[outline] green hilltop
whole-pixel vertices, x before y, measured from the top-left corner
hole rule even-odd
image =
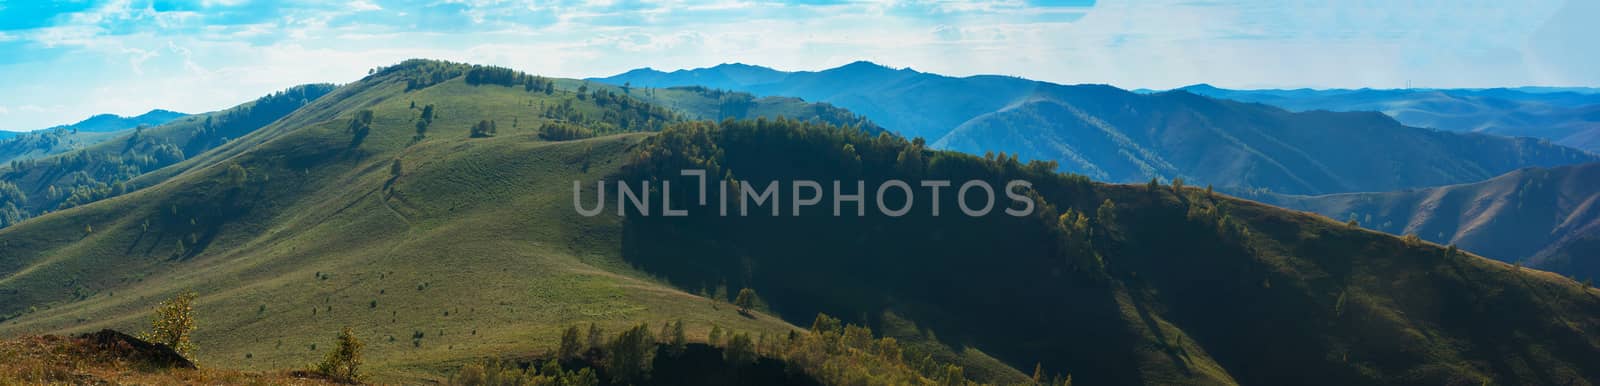
[[[614,174],[643,136],[630,134],[568,142],[541,141],[541,126],[567,122],[595,128],[614,127],[628,115],[618,105],[600,106],[592,89],[580,97],[581,82],[555,80],[550,94],[494,84],[468,85],[462,73],[478,67],[431,61],[412,61],[378,71],[367,79],[337,88],[270,124],[199,155],[129,180],[128,184],[150,187],[34,218],[0,230],[0,290],[9,300],[0,305],[4,335],[77,331],[106,327],[140,330],[153,303],[187,287],[200,291],[199,361],[231,367],[266,369],[300,366],[322,354],[309,348],[349,324],[371,342],[369,359],[388,380],[435,379],[470,359],[551,348],[561,327],[594,321],[612,332],[641,321],[684,320],[691,335],[703,336],[713,327],[779,334],[796,328],[770,316],[748,317],[640,274],[618,258],[620,220],[578,217],[569,207],[570,181]],[[756,111],[818,111],[790,99],[759,102]],[[433,85],[409,89],[407,82],[442,72],[458,73]],[[496,122],[496,136],[471,139],[472,127],[487,120]],[[684,105],[719,106],[697,100],[701,93],[669,92]],[[716,111],[666,111],[661,124]],[[420,141],[415,130],[425,108],[434,112]],[[352,141],[356,130],[367,132],[358,144]]]
[[[1025,383],[1036,365],[1045,374],[1070,374],[1082,384],[1587,384],[1600,376],[1600,292],[1544,271],[1525,270],[1419,240],[1406,240],[1187,186],[1108,185],[1054,172],[1056,164],[928,150],[922,141],[895,137],[847,111],[787,98],[758,98],[705,89],[629,89],[530,75],[499,68],[417,60],[379,69],[365,79],[336,88],[258,129],[153,172],[127,179],[127,192],[41,215],[0,230],[0,336],[143,328],[153,305],[186,288],[198,291],[197,359],[202,365],[253,370],[296,368],[318,360],[339,328],[350,326],[367,345],[367,358],[379,382],[440,381],[485,357],[528,357],[557,348],[565,327],[594,323],[609,333],[682,320],[692,341],[707,342],[714,328],[774,336],[798,333],[822,312],[874,328],[931,358],[958,365],[949,374],[990,383]],[[949,180],[1031,181],[1039,206],[1030,217],[887,216],[835,217],[816,212],[797,217],[581,216],[572,208],[572,181],[672,180],[678,208],[693,196],[677,171],[688,166],[741,180]],[[754,288],[765,304],[748,315],[697,293],[726,296],[729,289]],[[955,213],[950,193],[942,206]]]

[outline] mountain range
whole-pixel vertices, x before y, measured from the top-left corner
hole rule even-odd
[[[72,124],[56,126],[47,129],[63,129],[75,131],[100,132],[116,131],[133,128],[140,126],[155,126],[189,115],[182,113],[160,109],[155,109],[136,116],[125,117],[112,114],[98,114]]]
[[[1600,162],[1549,168],[1526,168],[1482,182],[1393,192],[1339,194],[1318,196],[1267,195],[1257,198],[1276,205],[1315,212],[1337,219],[1350,219],[1370,228],[1396,234],[1413,234],[1435,243],[1456,245],[1488,257],[1561,273],[1580,279],[1600,277]]]
[[[1189,92],[1224,99],[1264,103],[1295,111],[1327,110],[1332,111],[1377,111],[1393,117],[1405,125],[1461,132],[1477,132],[1501,135],[1540,138],[1562,145],[1600,153],[1600,89],[1582,88],[1417,89],[1231,90],[1201,84],[1179,88]]]
[[[1022,159],[1056,161],[1060,170],[1111,182],[1169,181],[1181,178],[1192,184],[1212,185],[1232,191],[1268,191],[1295,194],[1383,191],[1480,181],[1521,167],[1565,165],[1600,160],[1594,154],[1537,140],[1409,127],[1377,112],[1289,112],[1273,106],[1208,98],[1183,90],[1143,95],[1103,85],[1062,85],[1004,76],[951,77],[857,62],[824,71],[785,72],[739,64],[670,72],[641,69],[594,81],[634,87],[667,87],[691,85],[745,91],[760,95],[784,95],[833,104],[854,111],[903,136],[926,138],[933,147],[977,154],[992,152],[1019,155]]]
[[[683,321],[690,341],[733,347],[718,335],[736,329],[765,361],[780,357],[830,384],[884,384],[886,375],[908,373],[908,384],[1033,384],[1027,373],[1066,374],[1083,384],[1594,384],[1600,375],[1600,290],[1558,275],[1517,267],[1418,239],[1398,237],[1177,183],[1105,184],[1058,172],[1050,162],[931,149],[925,141],[885,133],[893,126],[827,105],[694,88],[656,89],[535,76],[501,68],[412,59],[348,84],[302,86],[230,109],[145,130],[153,139],[129,137],[108,142],[177,150],[172,161],[120,181],[125,189],[50,210],[0,230],[0,334],[8,336],[114,329],[138,331],[153,304],[184,289],[196,290],[198,362],[233,369],[283,369],[317,360],[334,332],[347,327],[366,344],[366,364],[378,383],[446,382],[464,364],[485,357],[540,358],[562,346],[564,327],[592,323],[595,330],[616,331]],[[907,199],[918,210],[906,215],[829,216],[824,209],[787,216],[723,217],[700,206],[685,216],[657,215],[695,201],[684,167],[751,183],[804,180],[1031,182],[1032,214],[980,217],[928,214],[919,208],[957,206],[955,194]],[[1136,98],[1107,86],[1064,90],[1096,97],[1064,100],[1075,106],[1208,106],[1251,120],[1315,117],[1181,93]],[[574,207],[574,188],[603,181],[661,182],[643,190],[647,202],[669,202],[633,215],[582,216]],[[65,168],[81,159],[138,158],[113,149],[59,154],[25,169],[30,192],[71,182],[48,176],[100,170]],[[803,327],[850,353],[796,351]],[[729,304],[731,288],[750,289],[762,299],[748,310]],[[235,135],[170,137],[194,129],[232,127]],[[819,312],[873,327],[842,332]],[[887,356],[921,364],[878,367]],[[1381,122],[1376,114],[1331,114]],[[1144,113],[1184,116],[1177,108]]]

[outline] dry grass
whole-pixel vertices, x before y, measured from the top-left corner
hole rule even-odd
[[[329,385],[334,382],[284,371],[266,372],[248,372],[232,370],[204,368],[199,369],[163,368],[123,357],[97,349],[85,339],[46,335],[22,337],[0,342],[0,386],[49,384],[175,385]]]

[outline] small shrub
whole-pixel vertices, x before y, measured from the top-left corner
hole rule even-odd
[[[355,337],[350,327],[344,327],[336,338],[336,345],[334,349],[326,354],[323,361],[317,365],[316,372],[334,378],[347,381],[358,381],[362,375],[359,368],[363,361],[362,354],[364,344]]]
[[[191,340],[191,335],[196,327],[193,306],[198,294],[191,290],[184,290],[172,298],[161,303],[157,308],[151,322],[151,330],[140,334],[140,339],[163,345],[173,349],[187,358],[192,358],[195,347]]]

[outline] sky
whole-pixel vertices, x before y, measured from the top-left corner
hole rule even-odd
[[[141,0],[81,1],[0,0],[0,130],[30,130],[74,122],[97,113],[133,115],[156,108],[195,113],[226,108],[293,85],[318,82],[347,83],[361,78],[368,69],[419,57],[505,66],[547,76],[574,77],[606,76],[641,67],[669,70],[738,62],[789,70],[820,70],[859,60],[950,75],[1000,74],[1061,83],[1104,83],[1126,88],[1165,89],[1203,82],[1229,88],[1349,88],[1547,86],[1600,86],[1600,50],[1588,39],[1600,33],[1600,0],[1255,0],[873,1],[615,0],[579,1],[413,0],[298,1],[234,0],[164,1]]]

